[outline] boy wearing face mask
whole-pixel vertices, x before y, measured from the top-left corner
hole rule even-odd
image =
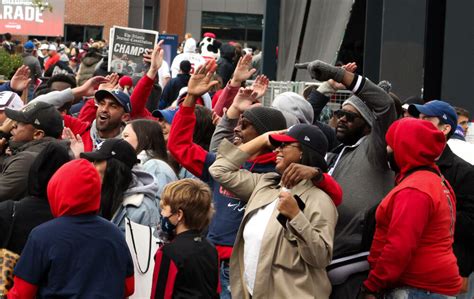
[[[202,235],[202,231],[209,223],[213,213],[211,190],[205,183],[195,179],[185,179],[168,184],[164,189],[160,203],[161,209],[161,230],[170,236],[174,236],[171,243],[166,244],[158,250],[155,256],[155,265],[153,277],[152,292],[151,298],[163,298],[167,297],[180,298],[190,297],[195,298],[217,298],[218,274],[218,259],[216,249]]]

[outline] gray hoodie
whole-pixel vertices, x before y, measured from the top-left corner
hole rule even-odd
[[[361,252],[361,243],[365,216],[368,210],[380,202],[393,187],[394,173],[388,168],[385,135],[389,127],[396,120],[396,111],[394,102],[386,92],[368,79],[357,75],[356,79],[361,82],[353,91],[373,113],[375,119],[371,128],[371,133],[363,137],[355,144],[350,146],[342,144],[334,149],[332,153],[328,153],[328,164],[330,168],[329,172],[340,185],[343,191],[343,202],[338,208],[339,217],[335,232],[334,255],[335,259],[347,256]]]
[[[117,211],[111,221],[119,227],[123,231],[125,231],[125,217],[128,217],[133,222],[153,227],[156,227],[160,221],[160,213],[158,208],[155,203],[155,198],[158,188],[152,175],[142,170],[141,166],[137,165],[132,170],[133,179],[127,190],[125,191],[124,196],[123,203]]]
[[[314,116],[314,112],[312,107],[310,103],[300,95],[296,93],[292,92],[284,92],[275,97],[274,101],[273,101],[271,106],[283,112],[287,121],[288,128],[289,126],[296,124],[289,121],[288,115],[295,116],[299,123],[304,124],[313,124]]]

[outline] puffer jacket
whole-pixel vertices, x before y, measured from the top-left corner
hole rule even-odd
[[[78,70],[76,78],[78,85],[79,86],[80,86],[93,76],[95,70],[97,65],[100,61],[102,58],[96,55],[92,55],[90,56],[86,56],[82,61]]]

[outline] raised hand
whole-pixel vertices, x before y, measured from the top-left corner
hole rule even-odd
[[[105,81],[99,85],[98,89],[101,90],[109,90],[109,91],[113,90],[117,88],[119,79],[119,75],[117,73],[113,73],[111,74],[106,76],[105,79],[108,81]]]
[[[217,126],[221,119],[221,118],[214,110],[212,113],[212,123],[215,125],[213,126]]]
[[[347,71],[353,73],[355,72],[358,66],[357,65],[355,62],[351,62],[349,63],[348,63],[342,66],[342,68],[343,68]]]
[[[331,78],[328,82],[334,90],[341,90],[346,89],[345,85],[341,83],[339,83],[332,79]],[[350,63],[343,65],[342,68],[344,68],[347,72],[354,73],[357,68],[357,64],[354,62],[350,62]]]
[[[217,66],[215,60],[210,60],[203,65],[202,65],[197,68],[194,73],[191,77],[188,83],[188,95],[195,96],[199,97],[210,90],[212,86],[218,84],[218,80],[211,81],[212,77],[216,70]]]
[[[246,54],[246,55],[240,58],[234,71],[233,76],[231,80],[231,85],[234,86],[240,86],[241,82],[242,82],[250,78],[256,71],[256,69],[252,67],[251,62],[252,64],[252,55],[250,54]]]
[[[238,93],[234,99],[233,103],[232,103],[231,107],[235,108],[240,114],[249,109],[256,106],[260,106],[261,105],[259,101],[257,99],[257,94],[252,87],[247,87],[245,88],[240,88]]]
[[[99,85],[103,84],[108,82],[108,78],[100,76],[96,76],[87,80],[83,85],[78,87],[73,90],[77,91],[74,93],[78,95],[76,96],[86,96],[84,97],[93,96],[95,92],[95,91]]]
[[[164,42],[164,40],[160,40],[155,46],[151,53],[144,54],[144,62],[149,63],[150,65],[150,70],[152,70],[156,75],[156,73],[161,66],[163,61],[164,53],[164,49],[163,51],[162,45]]]
[[[80,157],[80,153],[84,152],[84,145],[81,137],[79,134],[75,136],[71,130],[71,129],[68,128],[66,126],[63,130],[62,137],[63,140],[68,140],[70,143],[70,148],[76,159]]]
[[[27,65],[23,65],[19,68],[18,68],[11,80],[10,83],[10,87],[15,91],[21,92],[22,91],[27,88],[27,87],[31,80],[30,75],[30,70]]]
[[[295,68],[300,69],[307,69],[312,78],[322,82],[324,81],[328,81],[329,79],[333,79],[337,82],[342,82],[345,73],[344,69],[340,67],[336,67],[332,65],[319,60],[316,60],[312,62],[301,63],[295,64]]]
[[[254,91],[256,94],[256,99],[261,99],[259,98],[263,97],[267,90],[269,83],[269,79],[264,75],[260,75],[259,74],[252,85],[252,87]]]

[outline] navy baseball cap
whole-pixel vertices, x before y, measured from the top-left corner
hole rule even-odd
[[[432,117],[440,117],[443,121],[445,123],[450,125],[453,131],[457,128],[457,115],[455,109],[451,105],[446,102],[438,100],[434,100],[429,102],[428,102],[423,105],[417,104],[411,104],[408,108],[408,112],[412,115],[417,117],[422,114]]]
[[[276,147],[281,145],[283,143],[297,142],[303,144],[307,146],[316,152],[323,157],[326,155],[328,147],[328,142],[326,137],[324,134],[317,126],[305,124],[298,124],[289,128],[285,134],[271,134],[269,137],[271,144]]]
[[[124,108],[125,112],[130,113],[131,111],[131,104],[129,95],[121,91],[116,89],[111,91],[105,90],[100,90],[96,91],[95,96],[96,101],[98,102],[108,97],[112,97],[113,98]]]
[[[24,45],[24,49],[29,50],[33,50],[35,47],[34,43],[31,41],[27,41]]]
[[[153,116],[160,119],[164,119],[167,123],[172,124],[172,122],[178,110],[177,108],[175,109],[156,110],[155,109],[152,113]]]

